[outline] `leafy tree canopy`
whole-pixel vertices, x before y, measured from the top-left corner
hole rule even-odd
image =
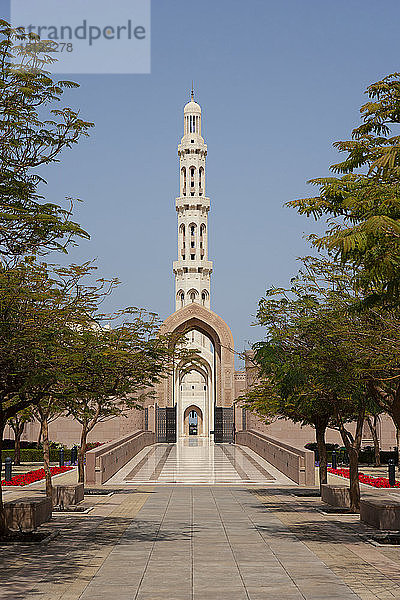
[[[363,123],[352,131],[352,140],[335,142],[334,146],[348,155],[343,161],[330,167],[335,176],[311,179],[309,183],[319,188],[319,195],[312,198],[300,199],[286,203],[303,214],[319,219],[328,217],[328,229],[323,236],[311,235],[312,242],[319,250],[326,249],[343,262],[353,265],[357,270],[357,283],[368,293],[368,302],[398,303],[400,277],[400,136],[392,131],[400,122],[400,73],[395,73],[369,86],[366,91],[370,100],[360,108]]]
[[[75,83],[68,81],[54,81],[46,69],[47,65],[54,61],[52,43],[38,40],[34,34],[28,34],[19,29],[13,29],[5,20],[0,20],[0,239],[0,254],[3,261],[15,261],[28,252],[41,252],[49,250],[64,250],[74,237],[88,237],[87,233],[71,219],[73,201],[69,199],[70,208],[63,208],[56,202],[44,202],[38,187],[46,182],[38,172],[38,167],[59,161],[62,152],[77,143],[82,136],[86,136],[93,124],[81,119],[78,112],[68,107],[58,106],[65,89],[79,87]]]

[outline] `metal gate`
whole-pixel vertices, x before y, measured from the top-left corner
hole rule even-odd
[[[156,427],[157,435],[157,442],[176,443],[176,407],[170,408],[161,408],[157,406],[156,409],[156,417],[157,423]]]
[[[234,441],[234,409],[232,406],[231,408],[215,407],[214,415],[214,439],[215,443],[230,442]]]
[[[246,408],[242,407],[242,429],[245,430],[247,429],[247,415]]]
[[[174,443],[177,441],[176,428],[176,406],[172,408],[166,408],[166,443]]]

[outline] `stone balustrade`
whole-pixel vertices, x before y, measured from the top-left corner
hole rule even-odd
[[[155,443],[155,435],[153,432],[140,430],[128,435],[93,449],[86,453],[86,459],[85,480],[87,485],[100,485],[104,483],[108,480],[120,469],[145,447]]]
[[[236,443],[247,446],[254,451],[288,477],[300,485],[315,485],[315,465],[314,452],[303,448],[298,448],[290,445],[279,440],[253,430],[237,431],[236,438]]]

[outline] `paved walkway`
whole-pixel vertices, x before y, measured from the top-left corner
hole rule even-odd
[[[359,524],[357,517],[324,515],[316,509],[321,505],[320,499],[295,497],[296,488],[267,488],[216,486],[164,486],[144,489],[120,488],[111,497],[86,499],[85,503],[96,504],[88,515],[57,515],[45,528],[60,532],[47,546],[3,547],[0,560],[0,598],[6,600],[279,600],[376,600],[400,598],[399,548],[375,548],[359,535],[370,530]]]
[[[280,522],[274,514],[260,510],[260,506],[247,490],[204,487],[190,488],[164,488],[151,496],[85,591],[81,600],[127,599],[148,600],[250,600],[288,600],[317,599],[355,600],[357,596]]]
[[[235,469],[242,479],[234,485],[175,484],[133,485],[128,479],[135,466],[130,465],[120,483],[104,486],[113,496],[86,496],[84,503],[93,509],[86,514],[54,514],[52,521],[41,528],[59,534],[46,545],[32,546],[1,546],[0,551],[0,600],[291,600],[400,600],[400,549],[396,547],[376,547],[367,542],[373,530],[361,524],[357,515],[334,515],[321,512],[322,504],[319,498],[297,496],[299,488],[292,483],[277,483],[271,465],[256,463],[267,471],[262,486],[251,483],[250,475],[262,474],[248,456],[227,444],[215,455],[226,464],[237,461]],[[42,483],[20,490],[6,490],[7,498],[44,493]],[[153,466],[164,460],[166,448],[160,444]],[[158,474],[176,478],[177,470],[168,473],[167,458]],[[155,472],[136,461],[136,474]],[[73,481],[76,471],[60,476],[59,481]],[[179,449],[171,446],[169,458],[175,462]],[[190,456],[206,456],[199,445]],[[187,460],[187,467],[193,478],[197,472]],[[237,477],[233,470],[228,477]]]
[[[264,485],[275,484],[292,484],[289,479],[247,447],[228,444],[215,444],[207,439],[190,437],[183,438],[176,444],[158,444],[146,448],[141,452],[112,478],[108,483],[113,484],[130,484],[134,485],[149,484],[187,484],[191,485],[202,484],[260,484]]]

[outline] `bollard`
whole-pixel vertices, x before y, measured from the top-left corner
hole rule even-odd
[[[337,457],[336,450],[332,450],[332,467],[333,469],[337,469]]]
[[[64,466],[64,448],[60,448],[59,453],[59,465],[60,467]]]
[[[5,458],[5,481],[11,481],[12,477],[12,460],[9,456]]]
[[[388,463],[388,467],[389,485],[392,487],[394,487],[396,482],[395,475],[395,463],[394,459],[389,459]]]
[[[75,445],[74,445],[71,450],[71,465],[75,465],[77,461],[77,454],[78,454],[77,450],[77,446]]]

